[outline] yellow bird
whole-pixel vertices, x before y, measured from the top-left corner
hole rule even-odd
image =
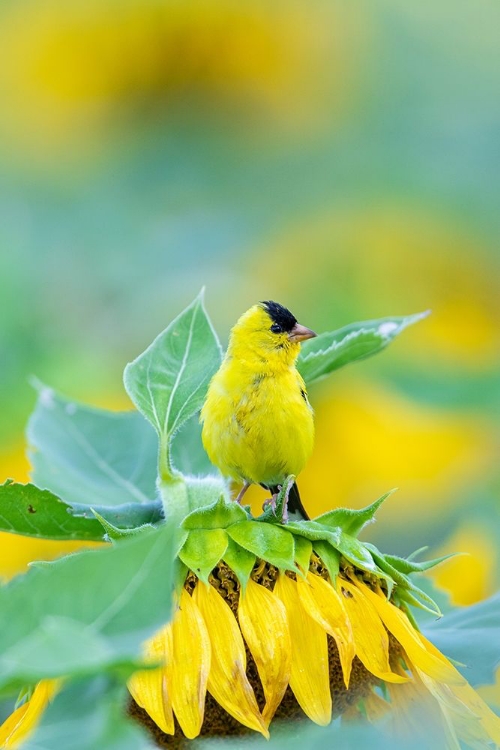
[[[305,465],[313,449],[314,431],[313,412],[308,400],[304,382],[296,367],[301,342],[316,335],[313,331],[299,324],[291,312],[277,302],[265,301],[255,305],[241,316],[231,331],[228,349],[220,368],[211,380],[201,413],[203,445],[211,461],[223,474],[243,483],[243,487],[237,498],[240,503],[247,488],[254,483],[269,489],[273,495],[269,502],[274,506],[278,491],[289,475],[297,476]],[[301,502],[296,483],[291,486],[283,508],[283,520],[287,520],[287,509],[308,519]]]

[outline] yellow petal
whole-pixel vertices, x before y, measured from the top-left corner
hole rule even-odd
[[[193,739],[199,735],[203,721],[207,683],[210,668],[211,650],[209,635],[202,616],[191,596],[183,589],[180,598],[179,607],[172,626],[173,649],[171,684],[172,707],[183,732],[188,739]]]
[[[311,720],[321,725],[327,725],[331,719],[332,705],[329,674],[327,636],[325,630],[313,619],[308,615],[301,604],[296,582],[284,574],[280,573],[274,591],[285,606],[291,639],[291,667],[290,686],[301,708]]]
[[[145,644],[145,652],[146,660],[153,662],[165,661],[165,666],[146,670],[141,670],[133,674],[128,683],[128,689],[138,705],[145,709],[161,730],[167,734],[174,734],[175,730],[171,702],[171,665],[173,649],[172,644],[172,626],[169,624],[163,628]]]
[[[338,578],[338,584],[352,628],[356,651],[356,654],[367,670],[384,681],[398,683],[405,682],[407,678],[392,672],[389,663],[389,642],[387,632],[376,610],[355,585],[348,581]]]
[[[459,683],[464,682],[464,678],[452,666],[441,653],[437,656],[425,647],[418,633],[403,612],[386,599],[384,595],[379,595],[363,584],[357,583],[358,589],[367,602],[371,603],[387,628],[402,646],[410,659],[418,668],[436,680],[448,683]]]
[[[441,708],[449,723],[461,739],[473,745],[473,741],[486,743],[491,740],[500,747],[500,718],[488,706],[477,692],[464,679],[450,663],[451,667],[461,679],[461,684],[444,684],[432,679],[417,667],[417,672],[425,686],[438,700]],[[428,647],[439,652],[425,637],[421,637]]]
[[[6,720],[0,728],[0,747],[5,748],[17,748],[37,726],[42,714],[48,703],[53,697],[59,686],[59,680],[42,680],[36,687],[30,699],[14,711]]]
[[[306,611],[321,627],[335,639],[338,650],[345,684],[348,689],[352,663],[355,653],[355,649],[352,629],[344,605],[340,596],[330,583],[319,576],[310,573],[305,580],[298,577],[297,584],[300,599]]]
[[[240,598],[238,616],[241,630],[250,651],[255,661],[262,684],[266,701],[262,716],[267,727],[283,697],[290,678],[291,666],[291,643],[285,607],[275,594],[249,578],[245,592]]]
[[[244,643],[236,620],[230,608],[214,588],[199,581],[195,589],[193,597],[201,612],[211,641],[211,665],[208,680],[208,690],[222,707],[240,723],[268,737],[269,733],[261,716],[253,690],[246,676],[246,657]]]
[[[454,732],[450,728],[441,711],[439,704],[426,688],[414,671],[414,679],[402,685],[389,684],[387,687],[391,701],[389,717],[393,732],[403,747],[408,743],[413,746],[417,740],[423,748],[431,747],[446,750],[460,750],[460,746]]]
[[[481,697],[446,658],[423,634],[419,633],[419,637],[426,649],[439,658],[445,661],[449,668],[457,674],[458,678],[462,680],[462,684],[453,684],[450,689],[456,697],[479,717],[488,734],[500,748],[500,719],[488,706]]]

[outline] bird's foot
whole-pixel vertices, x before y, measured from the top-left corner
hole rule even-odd
[[[288,502],[290,490],[295,479],[290,475],[282,486],[278,486],[278,493],[274,494],[264,502],[262,507],[264,511],[269,507],[271,507],[273,514],[276,515],[276,510],[281,510],[281,522],[284,524],[288,523]]]
[[[278,492],[274,494],[269,498],[265,500],[262,506],[262,511],[266,511],[269,506],[274,514],[275,513],[277,500],[278,496]]]
[[[245,482],[242,488],[235,499],[235,503],[236,502],[241,505],[243,497],[247,490],[250,486],[250,482]]]

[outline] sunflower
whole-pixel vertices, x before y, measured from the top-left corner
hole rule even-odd
[[[268,738],[273,720],[305,718],[324,726],[340,715],[349,719],[359,715],[374,723],[387,716],[397,732],[422,730],[416,723],[415,705],[433,722],[433,736],[442,748],[458,748],[461,740],[476,748],[500,743],[500,721],[451,663],[419,631],[408,606],[410,602],[438,612],[437,607],[409,578],[411,572],[421,572],[443,559],[422,563],[383,554],[355,537],[385,498],[362,510],[337,509],[313,521],[292,522],[285,526],[268,523],[272,510],[259,519],[248,518],[249,511],[221,499],[208,508],[193,511],[184,520],[177,558],[177,581],[174,618],[144,644],[144,669],[133,674],[128,684],[131,697],[129,713],[148,728],[159,746],[175,746],[197,736],[239,734],[255,731]],[[39,683],[31,699],[18,708],[0,729],[0,739],[5,747],[17,747],[31,730],[58,686],[53,680]],[[217,547],[217,539],[224,542],[212,556],[206,551]],[[292,555],[287,562],[286,549],[290,540]]]

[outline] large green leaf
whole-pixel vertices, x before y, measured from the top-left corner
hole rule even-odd
[[[169,449],[170,441],[177,430],[202,407],[209,381],[220,364],[222,353],[217,337],[204,308],[202,294],[162,332],[144,352],[125,368],[124,377],[125,388],[135,405],[156,429],[160,438],[160,469],[163,478],[170,476],[172,471]]]
[[[201,425],[199,421],[199,415],[195,414],[185,422],[179,430],[174,434],[171,449],[171,455],[173,466],[178,470],[185,475],[194,475],[199,476],[218,473],[218,469],[212,465],[203,447],[201,436]]]
[[[125,687],[104,674],[96,677],[81,679],[64,687],[47,708],[36,731],[23,745],[23,750],[86,750],[153,750],[155,746],[141,730],[138,726],[125,716],[124,707],[127,699]]]
[[[40,489],[32,484],[23,485],[8,481],[0,487],[0,530],[39,538],[62,539],[103,540],[103,528],[95,518],[78,517],[71,514],[71,507],[49,491]]]
[[[0,632],[0,688],[13,687],[35,682],[44,677],[85,674],[113,669],[137,659],[141,650],[141,643],[170,618],[173,547],[173,529],[166,525],[159,529],[145,532],[104,549],[82,552],[51,563],[36,564],[26,575],[18,577],[0,589],[0,611],[3,617]]]
[[[500,664],[500,592],[489,598],[473,606],[460,608],[451,611],[438,621],[427,622],[422,628],[425,635],[447,656],[464,665],[463,673],[468,681],[475,685],[494,682],[496,669]]]
[[[153,500],[157,495],[156,487],[158,440],[150,425],[135,412],[112,412],[81,405],[68,400],[53,390],[38,383],[39,397],[35,410],[29,421],[27,434],[30,447],[30,459],[33,466],[32,479],[38,486],[49,489],[69,503],[77,503],[89,506],[102,505],[122,505],[128,502],[143,503]]]
[[[351,324],[333,332],[325,332],[312,339],[305,341],[302,345],[297,365],[302,376],[308,385],[326,376],[335,370],[351,362],[368,357],[382,350],[400,333],[408,326],[426,317],[428,312],[402,317],[391,317]]]
[[[69,505],[48,490],[43,490],[32,484],[23,485],[7,480],[0,488],[0,530],[32,537],[65,540],[102,541],[106,530],[97,519],[94,511],[112,525],[125,530],[135,529],[146,524],[155,524],[163,519],[163,511],[161,501],[141,504],[132,502],[121,506],[103,506]]]

